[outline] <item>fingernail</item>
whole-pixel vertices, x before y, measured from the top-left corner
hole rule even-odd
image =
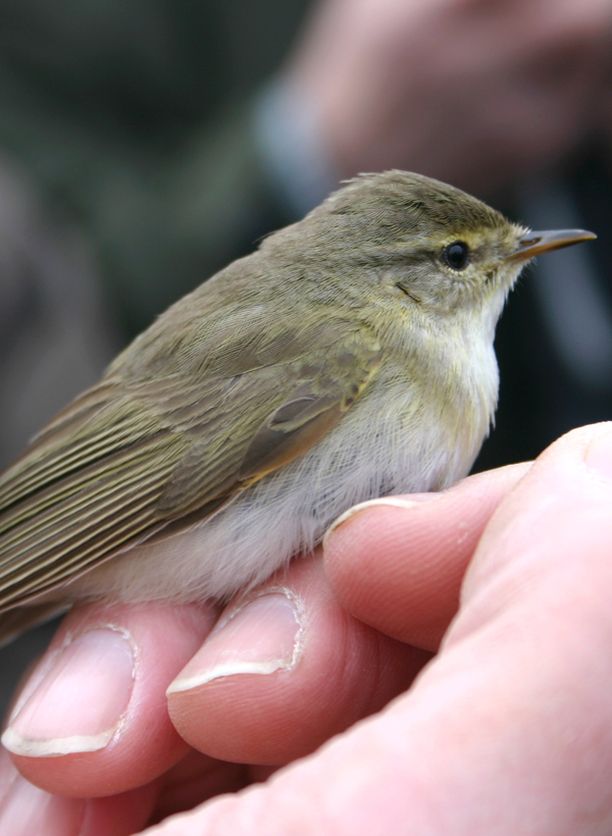
[[[279,588],[251,599],[224,617],[211,633],[202,648],[167,689],[167,695],[196,688],[219,678],[245,674],[266,675],[282,670],[287,671],[292,670],[298,662],[303,648],[303,615],[301,600],[289,589]]]
[[[407,509],[413,508],[421,504],[415,501],[398,497],[382,497],[362,502],[355,505],[350,508],[333,521],[325,533],[322,542],[323,549],[325,549],[330,535],[337,530],[337,528],[363,511],[373,507],[382,506],[393,507]]]
[[[15,754],[31,757],[48,757],[103,749],[120,729],[132,692],[135,673],[135,659],[129,634],[122,629],[108,626],[90,630],[73,638],[43,661],[43,673],[37,680],[34,689],[21,700],[2,737],[2,742],[7,749]]]
[[[78,836],[83,822],[87,801],[53,796],[33,785],[17,774],[0,803],[0,833],[12,836],[30,836],[34,834],[45,834],[45,836]]]
[[[608,430],[596,436],[588,445],[585,452],[585,459],[588,465],[606,479],[612,479],[612,433]]]

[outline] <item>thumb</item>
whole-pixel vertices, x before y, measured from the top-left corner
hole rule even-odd
[[[544,618],[559,617],[562,622],[574,626],[574,615],[588,600],[591,613],[602,606],[606,613],[610,609],[607,584],[612,582],[611,540],[612,528],[612,422],[581,427],[565,435],[543,453],[518,485],[499,506],[485,530],[464,579],[461,597],[461,616],[447,635],[447,642],[453,642],[483,623],[537,600]]]

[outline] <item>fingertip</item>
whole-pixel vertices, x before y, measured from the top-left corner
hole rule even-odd
[[[353,508],[331,529],[324,543],[324,565],[331,585],[344,606],[357,618],[389,636],[430,651],[436,649],[458,605],[460,589],[465,570],[488,520],[500,501],[524,475],[530,465],[520,464],[469,477],[450,489],[441,493],[385,498]]]
[[[81,836],[127,836],[140,830],[148,821],[155,804],[156,788],[151,785],[127,792],[110,799],[87,799],[66,797],[52,794],[34,785],[20,774],[5,752],[0,752],[0,833],[15,836],[30,836],[36,832],[48,836],[64,836],[77,833]]]
[[[540,588],[555,589],[564,581],[575,586],[576,592],[586,578],[584,569],[588,562],[592,562],[594,575],[601,571],[600,560],[607,567],[610,535],[609,518],[612,484],[612,422],[602,422],[573,429],[556,440],[538,456],[526,476],[497,509],[481,538],[465,579],[462,596],[467,603],[475,595],[493,607],[499,599],[510,599],[523,596],[526,583],[532,592]],[[594,583],[588,593],[596,595],[598,587]],[[487,606],[481,606],[478,611],[483,615]]]
[[[359,620],[398,640],[429,650],[436,648],[452,611],[456,606],[462,568],[455,560],[453,573],[447,562],[449,549],[440,542],[432,540],[431,511],[421,511],[423,503],[413,507],[383,504],[363,509],[328,539],[325,551],[325,568],[331,584],[343,605]]]
[[[148,782],[164,771],[182,755],[186,747],[169,720],[165,689],[176,673],[195,651],[212,624],[213,613],[194,606],[174,606],[163,604],[138,605],[88,606],[71,614],[61,626],[49,649],[27,682],[14,707],[3,741],[23,775],[42,788],[65,795],[91,797],[120,793]]]
[[[410,650],[383,637],[351,618],[339,605],[326,582],[319,557],[300,559],[284,574],[242,600],[231,605],[214,632],[169,690],[169,712],[179,732],[192,746],[213,757],[224,760],[260,764],[281,764],[310,752],[335,733],[384,704],[406,685],[418,664],[406,662]]]
[[[410,509],[417,504],[416,497],[411,499],[400,496],[390,496],[372,499],[356,504],[348,509],[335,519],[325,533],[322,542],[322,548],[324,552],[329,549],[331,543],[334,539],[332,535],[342,526],[350,520],[368,510],[372,508],[383,507],[381,508],[395,507],[403,509]],[[421,499],[427,498],[427,495],[420,495]]]
[[[290,671],[297,665],[303,649],[305,617],[302,599],[285,585],[270,585],[242,599],[224,613],[202,647],[167,689],[167,696],[190,690],[228,676],[255,675],[268,675],[278,671]]]

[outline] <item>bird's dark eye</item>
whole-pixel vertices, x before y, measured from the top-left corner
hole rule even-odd
[[[444,248],[443,253],[443,258],[447,265],[453,269],[459,271],[464,269],[467,265],[469,261],[469,247],[464,241],[455,241]]]

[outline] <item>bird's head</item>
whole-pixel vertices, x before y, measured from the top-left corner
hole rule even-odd
[[[526,263],[538,254],[597,237],[593,233],[581,230],[532,231],[511,221],[481,201],[452,186],[419,174],[393,170],[378,174],[359,175],[334,193],[302,221],[280,234],[293,241],[303,260],[323,267],[336,276],[340,270],[349,295],[355,297],[374,284],[406,306],[419,308],[423,314],[452,314],[458,310],[488,307],[500,311],[505,297]]]

